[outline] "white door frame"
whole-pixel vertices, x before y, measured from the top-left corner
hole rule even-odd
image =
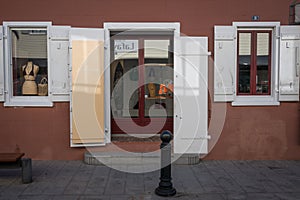
[[[111,140],[111,112],[110,114],[111,106],[110,101],[111,97],[110,90],[110,31],[121,31],[132,30],[153,31],[170,30],[174,31],[174,52],[177,48],[178,50],[178,45],[176,41],[176,38],[180,37],[180,24],[179,22],[169,23],[126,23],[106,22],[108,23],[104,23],[105,37],[104,36],[105,40],[104,47],[105,48],[104,55],[105,60],[104,61],[104,72],[105,98],[104,103],[105,101],[105,118],[105,142],[110,144]],[[173,64],[176,65],[176,63]]]

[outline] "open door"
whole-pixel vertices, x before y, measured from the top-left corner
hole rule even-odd
[[[105,141],[104,134],[104,29],[72,28],[70,32],[72,73],[71,77],[72,81],[71,100],[70,105],[71,119],[71,146],[99,145],[103,145]]]

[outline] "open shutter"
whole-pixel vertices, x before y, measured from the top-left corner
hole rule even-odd
[[[174,153],[207,153],[208,134],[207,132],[208,114],[207,116],[208,108],[208,88],[207,84],[208,74],[208,57],[209,53],[207,51],[208,45],[208,41],[207,37],[181,37],[175,41],[175,48],[178,53],[175,58],[174,75],[174,93],[175,97],[174,106]]]
[[[233,101],[235,92],[235,80],[236,74],[235,76],[236,60],[236,29],[232,26],[215,26],[214,56],[214,102],[228,102]]]
[[[71,43],[72,53],[71,51],[72,75],[72,80],[71,109],[71,145],[75,146],[78,145],[95,145],[104,144],[104,29],[72,28],[70,32]]]
[[[279,78],[279,101],[299,101],[299,86],[300,50],[300,26],[280,26],[280,62],[279,69],[280,67]]]
[[[50,45],[50,49],[51,79],[51,83],[52,101],[69,101],[69,91],[70,93],[69,82],[69,36],[70,26],[51,26]]]
[[[3,28],[4,27],[0,26],[0,102],[3,102],[4,100],[4,94],[5,96],[4,89],[4,57],[3,53],[4,55],[3,48],[4,50],[3,41]]]

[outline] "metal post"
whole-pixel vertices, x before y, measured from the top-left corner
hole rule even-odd
[[[22,182],[26,184],[27,183],[31,183],[32,181],[32,163],[30,158],[24,158],[21,160],[22,172]]]
[[[176,194],[176,190],[173,186],[171,180],[172,180],[171,175],[171,146],[170,142],[173,138],[172,132],[168,131],[163,131],[160,136],[160,138],[162,142],[160,146],[161,152],[161,173],[159,186],[156,188],[155,193],[160,196],[173,196]]]

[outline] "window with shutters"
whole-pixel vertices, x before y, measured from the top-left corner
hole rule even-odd
[[[3,27],[0,32],[0,44],[3,49],[3,57],[0,56],[0,62],[1,64],[0,71],[3,76],[0,82],[0,101],[4,101],[4,106],[52,106],[54,101],[68,101],[69,91],[68,87],[69,83],[69,67],[68,63],[69,57],[69,27],[65,26],[52,26],[52,22],[3,22]]]
[[[237,95],[270,95],[271,87],[271,51],[272,31],[254,30],[239,30],[237,36],[238,34],[237,59]]]
[[[232,102],[232,106],[273,106],[280,105],[280,101],[299,101],[299,86],[300,56],[300,26],[281,26],[279,22],[233,22],[232,26],[215,26],[214,57],[214,102]]]

